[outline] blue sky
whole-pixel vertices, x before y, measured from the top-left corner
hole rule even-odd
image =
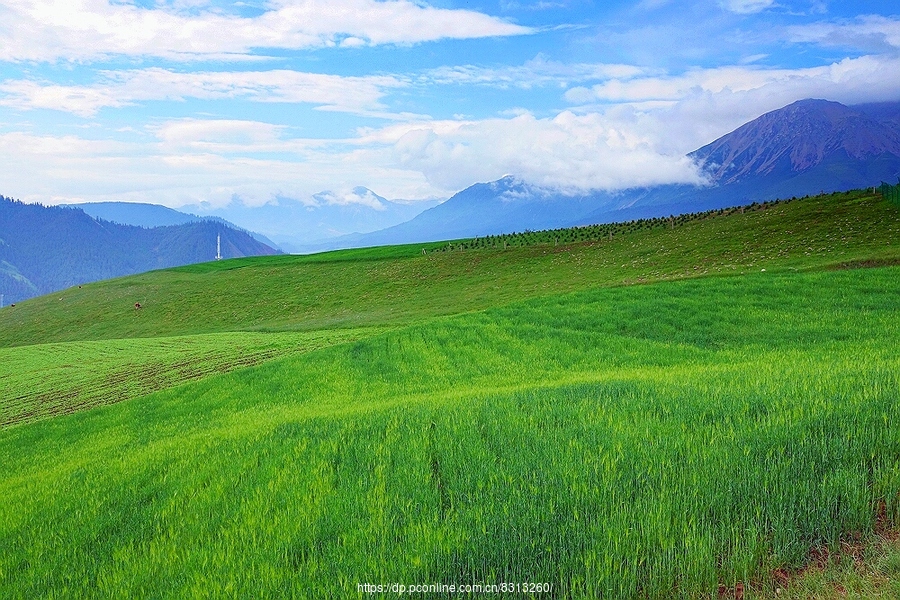
[[[564,190],[615,189],[658,183],[700,181],[686,154],[765,112],[809,96],[851,103],[900,99],[900,13],[893,2],[730,0],[599,2],[588,0],[411,1],[397,0],[0,0],[0,194],[43,203],[119,200],[153,202],[173,206],[241,202],[253,206],[287,197],[314,204],[313,194],[332,189],[331,197],[353,202],[352,188],[363,185],[388,198],[412,200],[448,196],[471,184],[512,174],[533,184]]]

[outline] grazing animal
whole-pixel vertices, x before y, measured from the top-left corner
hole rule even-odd
[[[138,302],[136,302],[134,306],[135,310],[141,309],[142,307],[142,305]]]

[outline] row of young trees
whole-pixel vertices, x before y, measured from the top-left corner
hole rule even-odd
[[[663,217],[638,219],[624,222],[601,224],[557,229],[495,235],[481,237],[449,243],[435,251],[446,251],[480,249],[499,249],[538,245],[553,245],[610,240],[622,235],[644,230],[680,227],[690,222],[720,216],[763,210],[776,205],[796,200],[796,197],[784,200],[776,200],[742,206],[716,209],[701,212]]]
[[[900,179],[898,179],[898,185],[892,185],[882,181],[879,191],[884,198],[895,204],[900,205]]]

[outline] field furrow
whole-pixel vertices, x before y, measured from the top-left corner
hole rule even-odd
[[[58,343],[0,349],[0,428],[71,413],[119,402],[206,377],[256,365],[277,357],[283,357],[363,337],[372,330],[339,330],[320,333],[266,333],[210,334],[192,336]]]

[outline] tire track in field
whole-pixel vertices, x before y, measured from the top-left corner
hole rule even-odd
[[[360,338],[368,334],[365,329],[337,333],[217,334],[171,338],[62,343],[0,350],[0,429],[113,404],[200,379],[258,365],[270,360]]]

